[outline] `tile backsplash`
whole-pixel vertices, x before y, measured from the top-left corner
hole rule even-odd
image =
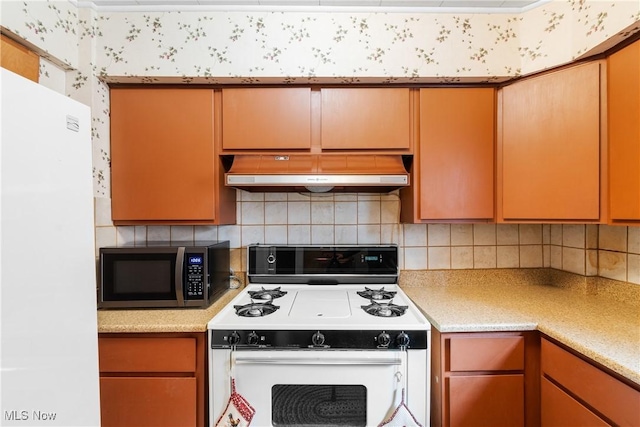
[[[379,244],[394,243],[400,246],[400,265],[402,270],[445,270],[549,267],[585,276],[594,276],[640,284],[640,227],[558,224],[400,224],[400,201],[397,192],[382,195],[372,194],[253,193],[238,190],[237,213],[237,225],[220,226],[112,226],[110,199],[96,197],[96,247],[131,242],[139,243],[155,240],[229,240],[232,251],[232,267],[238,271],[246,271],[243,248],[252,243],[285,244]]]

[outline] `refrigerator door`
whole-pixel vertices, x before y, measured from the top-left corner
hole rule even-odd
[[[3,69],[1,69],[0,212],[0,426],[100,426],[96,296],[96,270],[92,178],[91,122],[90,108]]]

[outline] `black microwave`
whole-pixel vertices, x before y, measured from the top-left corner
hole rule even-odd
[[[230,280],[230,264],[229,241],[206,241],[202,242],[149,242],[143,245],[125,245],[99,248],[98,308],[206,308],[229,288]]]

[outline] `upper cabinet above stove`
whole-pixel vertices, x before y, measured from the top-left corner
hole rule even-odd
[[[412,154],[414,129],[415,123],[411,116],[415,111],[411,88],[369,87],[244,87],[240,88],[221,88],[221,133],[220,150],[222,154],[271,153],[303,153],[318,154],[332,152],[363,151],[390,154]]]
[[[390,150],[411,151],[412,145],[411,135],[412,131],[412,106],[409,88],[323,88],[320,92],[322,101],[321,118],[321,146],[323,150]]]
[[[309,150],[311,146],[311,90],[308,86],[298,88],[234,88],[222,89],[222,151],[245,150]]]

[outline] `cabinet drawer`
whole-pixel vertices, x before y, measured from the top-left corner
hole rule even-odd
[[[541,381],[541,427],[563,427],[573,425],[587,427],[604,427],[609,425],[588,409],[548,380],[543,377]]]
[[[100,381],[101,405],[101,426],[106,427],[155,427],[196,426],[196,378],[130,377],[123,378],[113,377],[102,377]]]
[[[524,337],[520,336],[511,336],[509,337],[454,337],[450,338],[450,350],[449,371],[503,371],[524,370]]]
[[[99,352],[100,372],[196,372],[196,340],[192,338],[99,338]]]
[[[542,338],[541,345],[541,368],[544,375],[553,379],[590,406],[618,425],[623,426],[640,426],[640,392],[627,385],[579,357]]]
[[[457,376],[449,378],[449,390],[450,402],[449,411],[450,427],[499,426],[505,426],[516,427],[524,425],[524,374],[515,374],[513,375],[495,375]]]

